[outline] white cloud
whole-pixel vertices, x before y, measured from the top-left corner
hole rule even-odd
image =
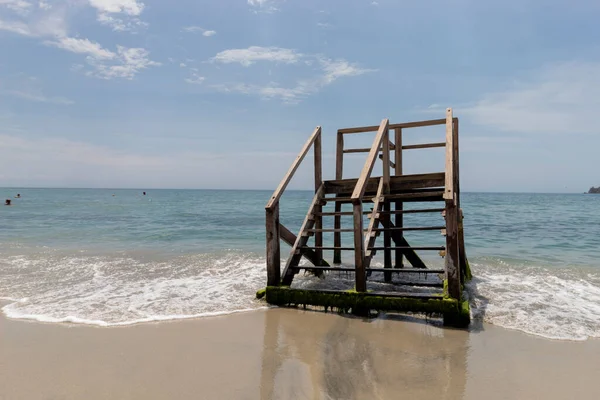
[[[238,63],[246,67],[251,65],[258,61],[262,61],[279,62],[288,64],[297,62],[302,56],[291,49],[272,47],[252,46],[246,49],[233,49],[225,50],[216,54],[210,61],[228,64],[231,63]]]
[[[86,75],[109,80],[114,78],[133,79],[133,77],[144,69],[154,66],[160,66],[160,63],[149,59],[149,52],[143,48],[128,48],[118,45],[115,59],[108,59],[88,58],[88,64],[94,68],[86,72]]]
[[[318,24],[317,22],[317,27],[321,28],[326,29],[332,28],[332,25],[329,23],[323,23],[319,22]]]
[[[90,5],[98,10],[97,20],[102,24],[109,26],[115,31],[130,31],[135,33],[138,29],[146,27],[148,24],[140,20],[139,18],[145,6],[144,3],[134,0],[89,0]]]
[[[38,5],[40,9],[47,10],[51,9],[53,7],[50,4],[44,1],[39,1],[39,3]]]
[[[600,63],[586,62],[571,62],[551,65],[533,72],[529,80],[515,84],[511,89],[487,94],[473,105],[456,108],[458,113],[467,117],[474,123],[495,128],[502,131],[524,133],[591,133],[597,131],[597,124],[594,119],[600,106],[600,74]]]
[[[20,21],[6,21],[0,20],[0,30],[4,30],[26,36],[36,36],[32,31],[28,25]]]
[[[27,14],[31,10],[32,6],[30,2],[22,0],[0,0],[0,6],[4,6],[10,10],[19,14]]]
[[[75,53],[82,54],[86,54],[96,59],[112,59],[116,57],[116,54],[102,47],[99,43],[93,42],[87,39],[83,39],[67,37],[63,37],[55,41],[46,41],[45,44],[54,46]]]
[[[184,80],[188,83],[193,84],[201,84],[204,82],[205,78],[205,77],[198,75],[200,74],[196,71],[198,70],[194,68],[192,70],[191,77]]]
[[[139,2],[136,0],[89,0],[90,5],[98,10],[98,11],[108,13],[122,13],[131,16],[139,16],[142,12],[145,6],[143,2]]]
[[[179,66],[183,68],[185,68],[187,65],[184,63],[180,63]]]
[[[35,10],[35,12],[21,13],[16,13],[10,16],[10,18],[0,20],[0,30],[3,30],[26,36],[35,37],[52,36],[57,37],[66,35],[67,28],[66,17],[66,9],[58,7],[56,9],[50,10]]]
[[[56,104],[61,105],[70,105],[75,103],[67,98],[61,97],[49,97],[39,93],[24,91],[15,90],[11,90],[4,93],[11,95],[24,99],[36,102],[40,102]]]
[[[325,84],[329,84],[333,82],[341,77],[350,76],[357,76],[365,73],[372,72],[376,71],[372,69],[367,69],[361,68],[354,64],[342,59],[334,60],[323,58],[319,58],[319,61],[321,64],[325,73],[324,78]]]
[[[208,30],[203,28],[199,26],[189,26],[182,28],[182,31],[190,33],[199,33],[201,32],[203,36],[209,37],[215,35],[217,32],[213,30]]]

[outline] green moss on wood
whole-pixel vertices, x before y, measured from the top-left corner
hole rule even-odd
[[[469,282],[472,278],[472,273],[470,267],[469,261],[467,259],[466,261],[465,278],[465,282]]]
[[[363,293],[351,292],[339,292],[333,293],[309,290],[291,289],[287,287],[280,287],[268,286],[266,292],[266,299],[268,303],[281,306],[311,305],[344,312],[350,310],[365,309],[383,311],[416,312],[430,314],[459,314],[460,306],[457,300],[440,296],[434,299],[406,298],[375,296],[368,296]]]
[[[261,289],[256,292],[256,298],[259,299],[263,298],[266,294],[266,287],[265,289]]]

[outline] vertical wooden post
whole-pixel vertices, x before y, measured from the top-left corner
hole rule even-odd
[[[456,184],[456,200],[457,206],[460,210],[461,205],[460,204],[460,185],[459,162],[459,149],[458,118],[453,118],[453,145],[454,157],[455,171],[454,176]]]
[[[322,205],[320,203],[314,208],[315,216],[315,227],[317,230],[315,233],[315,248],[316,260],[319,266],[323,266],[323,250],[318,247],[323,247],[323,234],[320,230],[322,229]],[[316,194],[322,184],[322,159],[321,132],[319,132],[314,142],[314,162],[315,192]]]
[[[402,128],[395,128],[395,176],[400,176],[403,174],[402,149]],[[395,268],[403,268],[403,255],[402,250],[396,249],[394,259],[395,257]],[[403,214],[398,212],[395,216],[395,226],[399,228],[403,228]],[[395,211],[403,211],[403,201],[395,201]],[[403,234],[402,231],[398,231],[398,233],[402,238]],[[390,220],[391,222],[391,215]]]
[[[391,246],[391,232],[385,229],[384,234],[384,268],[392,268],[392,253],[390,248]],[[391,211],[391,202],[388,200],[386,200],[383,205],[383,210],[387,212]],[[392,282],[392,276],[391,272],[384,272],[384,278],[385,282]],[[389,214],[383,217],[388,219]]]
[[[280,267],[280,245],[279,212],[279,202],[276,202],[271,209],[266,209],[266,252],[267,274],[267,286],[279,286],[281,274]]]
[[[458,208],[453,200],[446,200],[445,219],[446,217],[446,242],[445,267],[448,291],[448,295],[455,299],[460,300],[461,296],[461,288],[459,254],[458,225]]]
[[[344,139],[342,133],[338,132],[337,135],[336,160],[336,172],[335,179],[339,180],[343,179],[343,161]],[[341,256],[341,250],[334,250],[333,259],[333,264],[341,264],[342,261]],[[338,231],[334,231],[334,247],[341,247],[341,233]],[[334,215],[334,229],[341,229],[341,215]],[[342,208],[342,204],[336,201],[335,206],[335,212],[341,212]]]
[[[389,129],[387,129],[384,134],[383,141],[383,155],[382,159],[383,163],[383,173],[384,193],[389,193],[390,185],[390,148],[389,143],[390,145],[389,134]]]
[[[357,292],[366,292],[366,282],[365,259],[365,255],[363,231],[363,212],[362,201],[359,200],[359,202],[353,205],[354,230],[355,264],[355,288]]]

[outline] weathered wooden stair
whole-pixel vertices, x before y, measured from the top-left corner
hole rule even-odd
[[[337,130],[336,180],[323,180],[321,161],[321,128],[317,127],[292,165],[266,206],[267,252],[267,267],[268,279],[266,293],[268,303],[282,305],[300,304],[331,307],[363,313],[370,309],[435,313],[443,315],[446,323],[463,326],[469,322],[468,305],[462,295],[463,282],[471,277],[464,249],[460,204],[458,170],[458,122],[449,108],[445,119],[396,124],[392,124],[386,119],[378,126]],[[311,147],[314,147],[315,173],[315,193],[297,236],[279,222],[279,201],[291,178]],[[291,288],[295,275],[302,270],[310,271],[319,276],[332,272],[354,272],[355,291],[315,290],[301,290]],[[402,150],[443,147],[446,151],[445,171],[425,174],[402,174]],[[446,125],[446,142],[402,146],[402,129],[434,125]],[[368,152],[360,177],[354,179],[342,179],[344,153]],[[445,238],[445,244],[413,246],[407,240],[405,232],[439,231]],[[377,131],[372,148],[356,149],[344,149],[344,135]],[[403,221],[406,215],[438,214],[440,222],[406,226]],[[445,258],[444,268],[429,268],[420,256],[421,252],[434,252]],[[368,282],[373,273],[383,273],[383,282],[391,284],[385,290],[368,290]],[[282,272],[280,266],[280,239],[292,246]],[[378,251],[383,251],[383,268],[370,267]],[[353,252],[353,266],[342,265],[342,252]],[[382,160],[382,176],[371,176],[376,160]],[[341,243],[344,233],[352,234],[352,243]],[[333,251],[331,264],[324,260],[324,252]],[[333,234],[333,243],[324,243],[324,234]],[[395,131],[395,143],[389,139],[390,129]],[[351,218],[351,226],[342,227],[342,222]],[[415,203],[418,207],[404,208],[404,203]],[[411,287],[429,288],[426,292],[411,289]],[[300,264],[303,257],[311,264]],[[394,153],[394,162],[390,160],[390,153]],[[426,206],[427,203],[439,203],[434,206]],[[411,266],[404,265],[404,258]]]

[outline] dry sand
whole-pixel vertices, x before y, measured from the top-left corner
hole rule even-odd
[[[600,399],[600,341],[570,342],[548,340],[488,325],[480,326],[469,332],[441,328],[429,324],[389,317],[369,321],[329,313],[284,309],[271,309],[227,316],[124,327],[100,328],[86,326],[46,324],[0,319],[0,399],[54,400],[65,399],[428,399]]]

